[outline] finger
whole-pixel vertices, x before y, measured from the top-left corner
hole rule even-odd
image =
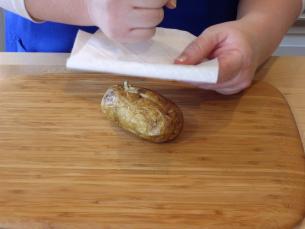
[[[230,88],[236,88],[238,87],[243,89],[248,88],[251,84],[255,74],[255,70],[254,69],[250,69],[241,67],[239,70],[237,66],[236,68],[238,72],[236,75],[232,69],[232,77],[228,76],[222,76],[223,78],[221,84],[220,82],[214,85],[212,85],[209,87],[213,90],[223,89]],[[224,79],[226,78],[227,80]]]
[[[242,72],[231,80],[226,82],[222,84],[191,84],[202,89],[209,90],[222,91],[222,90],[226,91],[237,90],[243,90],[251,86],[253,77],[254,77],[254,71],[242,71]],[[224,94],[225,92],[221,93]]]
[[[228,50],[218,56],[216,56],[218,60],[219,64],[219,74],[217,84],[212,85],[208,85],[208,86],[211,90],[215,90],[223,88],[234,87],[244,80],[243,77],[248,78],[247,74],[242,74],[244,73],[242,67],[243,63],[242,54],[238,51],[235,50],[231,51]]]
[[[243,57],[240,51],[236,50],[227,50],[218,56],[216,56],[218,60],[219,64],[219,70],[218,83],[217,81],[218,86],[223,87],[227,87],[231,85],[233,83],[229,81],[232,81],[235,77],[235,80],[242,70],[243,64]]]
[[[230,80],[226,81],[222,83],[218,83],[214,85],[215,86],[211,89],[214,90],[215,90],[227,88],[231,88],[235,87],[241,83],[241,81],[245,80],[240,76],[242,75],[239,75],[234,77]]]
[[[165,5],[170,9],[175,9],[177,6],[177,0],[169,0],[167,4]]]
[[[237,87],[235,88],[227,88],[215,90],[216,92],[224,95],[232,95],[237,94],[243,91],[245,88]]]
[[[239,88],[242,90],[247,88],[251,85],[253,77],[254,74],[240,74],[229,81],[224,83],[225,84],[194,84],[194,86],[196,86],[202,89],[211,90],[216,90],[214,91],[226,89]]]
[[[134,0],[133,1],[132,3],[135,8],[141,8],[158,9],[163,8],[167,3],[168,5],[169,0]],[[171,1],[173,0],[170,0]]]
[[[220,85],[216,88],[212,89],[214,90],[221,94],[229,95],[234,94],[236,94],[250,87],[252,83],[252,81],[254,74],[248,73],[244,73],[246,74],[241,74],[234,78],[230,81],[225,84],[227,85]]]
[[[148,40],[154,36],[156,31],[156,29],[154,28],[150,28],[146,29],[134,29],[130,31],[127,37],[125,37],[124,42],[125,43],[133,43],[142,42]]]
[[[207,32],[205,33],[204,33],[200,36],[187,47],[183,52],[175,61],[176,64],[182,64],[193,65],[201,63],[204,59],[208,58],[209,56],[221,41],[221,38],[218,33],[211,32]]]
[[[150,28],[155,27],[159,24],[161,23],[164,18],[164,10],[162,9],[134,9],[128,14],[127,19],[130,24],[131,27],[134,28]]]
[[[244,80],[238,83],[236,83],[229,87],[221,88],[214,90],[217,91],[218,93],[230,95],[231,94],[235,94],[240,92],[250,87],[252,83],[252,80],[244,79]]]
[[[218,82],[215,84],[197,84],[197,87],[204,89],[210,90],[214,90],[231,87],[235,87],[237,85],[242,81],[243,81],[243,77],[246,78],[252,78],[247,76],[247,72],[243,72],[242,67],[242,60],[241,56],[239,52],[233,51],[227,51],[217,57],[218,58],[219,66],[219,71]]]

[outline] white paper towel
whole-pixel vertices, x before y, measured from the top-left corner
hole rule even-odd
[[[70,57],[67,62],[67,67],[73,69],[100,72],[112,73],[149,78],[156,78],[166,80],[172,80],[193,83],[216,83],[218,76],[218,62],[216,59],[204,62],[198,65],[188,66],[190,65],[175,65],[173,62],[181,53],[196,37],[187,32],[171,29],[157,28],[156,35],[150,41],[134,44],[122,44],[108,39],[101,31],[97,31],[94,35],[81,31],[79,32]]]

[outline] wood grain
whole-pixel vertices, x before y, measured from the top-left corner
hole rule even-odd
[[[257,79],[263,80],[270,83],[274,86],[282,92],[289,104],[292,110],[298,126],[302,139],[304,146],[305,144],[305,85],[305,63],[305,57],[274,57],[267,62],[261,69],[257,75]],[[305,223],[304,226],[305,229]]]
[[[305,216],[305,163],[304,154],[298,132],[289,108],[285,100],[277,90],[265,83],[258,83],[243,94],[230,97],[221,96],[214,93],[199,90],[180,84],[132,79],[130,83],[156,90],[176,102],[183,110],[185,117],[185,127],[181,136],[172,143],[160,145],[149,143],[138,139],[114,126],[105,119],[100,111],[99,103],[107,87],[124,79],[107,75],[84,74],[58,74],[38,76],[2,76],[0,84],[0,227],[12,229],[18,228],[91,228],[269,228],[292,228]]]

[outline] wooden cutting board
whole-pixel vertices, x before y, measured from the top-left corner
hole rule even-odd
[[[200,229],[253,228],[271,229],[276,228],[292,228],[305,216],[305,164],[304,153],[296,126],[288,105],[280,93],[267,83],[256,83],[253,87],[242,94],[234,96],[222,96],[215,93],[199,90],[183,84],[135,79],[130,80],[130,83],[156,90],[174,101],[182,108],[185,118],[184,131],[178,139],[171,143],[159,145],[143,141],[121,130],[106,120],[100,111],[100,101],[105,90],[111,85],[122,82],[123,78],[108,75],[86,74],[64,74],[58,75],[0,77],[0,228],[11,229],[41,229],[50,228],[54,229],[147,228],[196,228]]]

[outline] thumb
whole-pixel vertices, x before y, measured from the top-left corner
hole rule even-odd
[[[201,63],[204,59],[208,58],[215,49],[220,42],[219,36],[217,33],[213,32],[205,32],[201,35],[194,41],[189,45],[187,47],[182,53],[175,61],[175,64],[179,64],[194,65]]]
[[[175,9],[177,6],[177,0],[169,0],[166,5],[169,9]]]

